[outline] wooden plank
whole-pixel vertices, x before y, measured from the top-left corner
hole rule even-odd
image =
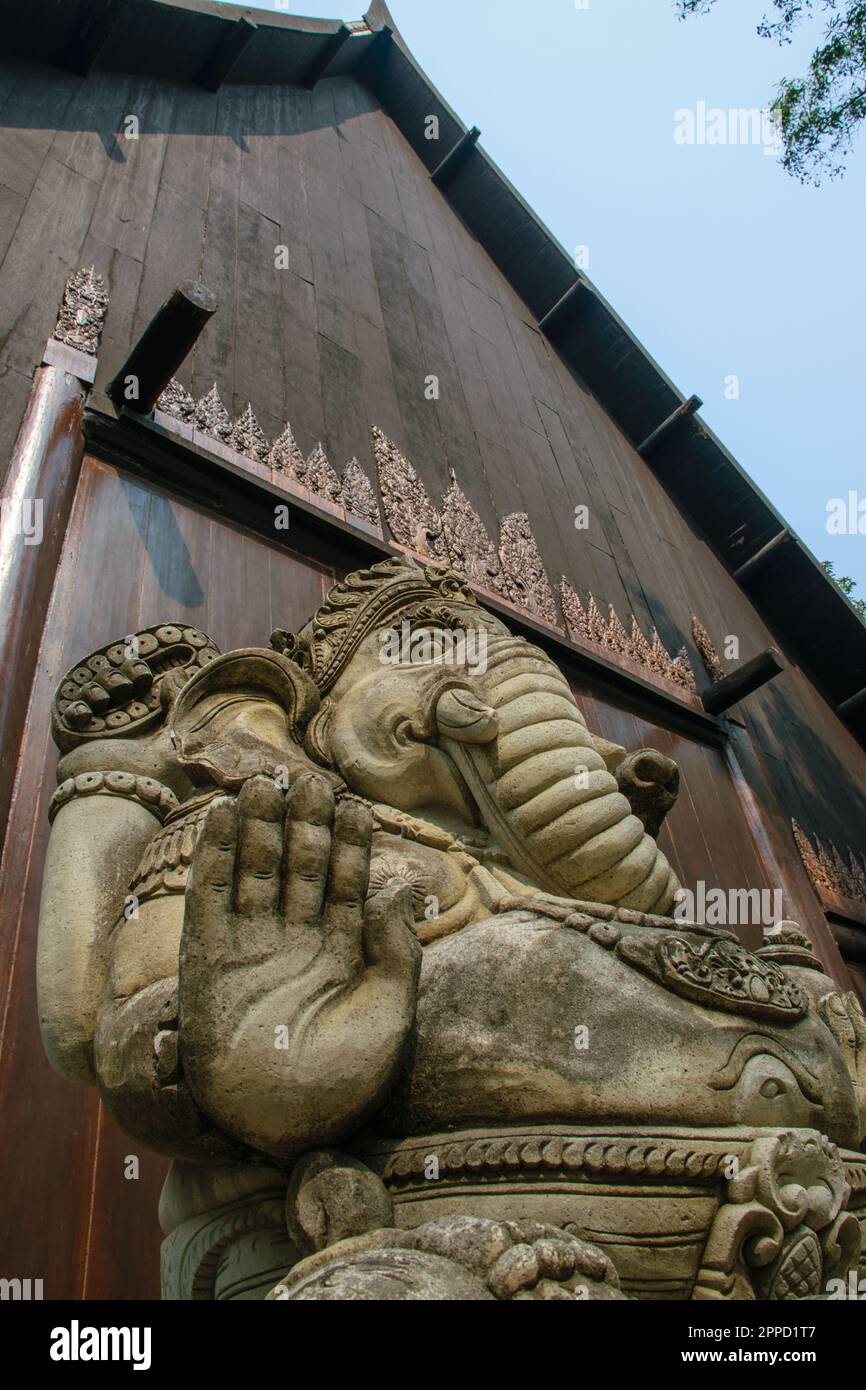
[[[4,186],[0,185],[0,266],[2,266],[8,247],[13,237],[26,205],[26,196]]]
[[[215,286],[221,307],[195,348],[192,360],[179,374],[197,399],[205,394],[216,381],[222,393],[228,396],[230,407],[234,386],[234,362],[237,325],[237,270],[238,200],[233,190],[213,180],[210,189],[201,265],[202,283]]]
[[[148,240],[147,255],[136,314],[136,338],[142,332],[171,289],[186,280],[199,280],[201,270],[205,214],[201,209],[166,186],[160,185]],[[218,298],[222,298],[220,286],[215,286],[214,291]]]
[[[2,108],[2,126],[11,133],[0,144],[0,184],[28,197],[34,189],[58,129],[62,124],[72,96],[81,85],[81,80],[32,68],[26,81],[19,81],[8,94]]]
[[[80,265],[80,254],[98,189],[96,184],[49,157],[45,159],[0,270],[0,365],[6,364],[28,376],[41,358],[44,343],[53,331],[66,277]]]
[[[194,90],[179,93],[167,141],[160,180],[175,192],[202,208],[207,206],[211,177],[211,165],[214,149],[214,138],[219,102],[211,93]]]
[[[280,309],[280,282],[285,273],[275,268],[275,250],[281,238],[278,225],[242,202],[238,213],[237,252],[243,274],[239,278],[235,343],[234,413],[240,414],[251,401],[258,420],[269,439],[274,439],[282,430],[281,410],[284,385],[282,367]]]
[[[140,118],[140,131],[137,139],[117,138],[117,157],[105,159],[90,230],[93,237],[101,243],[114,248],[130,259],[143,263],[151,229],[169,137],[166,132],[173,118],[173,106],[165,93],[151,90],[144,82],[131,85],[126,97],[131,112]]]
[[[108,162],[116,162],[122,166],[128,151],[135,143],[123,137],[123,120],[128,115],[141,115],[142,86],[120,73],[97,72],[86,80],[75,84],[65,111],[63,123],[52,140],[50,150],[53,157],[75,171],[97,182],[102,182]]]

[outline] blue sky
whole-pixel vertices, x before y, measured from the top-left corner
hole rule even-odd
[[[480,126],[482,144],[566,248],[588,247],[590,277],[681,391],[704,399],[702,415],[818,557],[858,580],[860,596],[866,596],[866,536],[827,533],[827,502],[855,490],[866,498],[866,447],[864,441],[866,282],[863,272],[866,218],[866,131],[848,162],[846,178],[814,188],[800,186],[757,144],[677,144],[674,113],[684,108],[765,108],[780,77],[801,73],[821,31],[814,23],[788,48],[758,37],[754,31],[770,0],[719,0],[712,14],[678,23],[671,0],[588,0],[468,0],[388,0],[393,16],[416,59],[466,124]],[[334,4],[299,1],[297,12],[314,17],[358,19],[363,11],[339,14]],[[737,376],[740,399],[726,399],[726,380]]]

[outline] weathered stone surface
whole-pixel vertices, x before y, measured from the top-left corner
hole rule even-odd
[[[359,1240],[347,1240],[330,1246],[324,1253],[300,1263],[268,1296],[288,1301],[351,1300],[403,1301],[492,1300],[586,1301],[623,1299],[612,1262],[591,1245],[556,1227],[533,1222],[498,1222],[466,1216],[451,1216],[432,1221],[408,1233],[386,1228]]]
[[[727,931],[669,918],[678,883],[654,836],[679,786],[676,765],[652,750],[627,751],[592,734],[553,660],[480,608],[458,575],[402,557],[346,577],[300,634],[274,633],[273,649],[219,654],[205,636],[170,622],[100,650],[65,676],[54,706],[54,734],[63,751],[44,888],[40,946],[40,1012],[48,1056],[63,1075],[97,1084],[112,1114],[134,1138],[176,1158],[165,1201],[165,1294],[185,1298],[261,1297],[294,1264],[275,1298],[621,1298],[611,1257],[628,1293],[694,1297],[809,1297],[856,1261],[860,1235],[852,1203],[866,1204],[864,1164],[834,1146],[855,1146],[866,1127],[866,1025],[858,1005],[822,973],[805,937],[790,923],[750,953]],[[751,1230],[763,1231],[768,1261],[752,1259]],[[646,1242],[625,1239],[638,1209]]]

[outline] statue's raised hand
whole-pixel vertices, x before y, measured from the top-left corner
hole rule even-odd
[[[268,777],[255,777],[245,784],[236,800],[222,797],[212,804],[196,847],[186,899],[179,979],[180,1046],[184,1076],[199,1106],[225,1133],[281,1158],[352,1133],[385,1099],[395,1080],[414,1015],[420,960],[408,888],[388,888],[367,900],[372,819],[365,805],[349,799],[337,805],[326,779],[312,773],[302,775],[285,796]]]

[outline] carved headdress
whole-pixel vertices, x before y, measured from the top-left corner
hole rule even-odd
[[[411,557],[399,556],[377,563],[370,568],[353,573],[331,590],[325,602],[297,637],[278,629],[271,636],[271,647],[295,662],[307,672],[323,695],[329,692],[362,642],[370,633],[406,618],[427,621],[451,627],[467,620],[466,608],[481,612],[473,595],[460,575],[452,570],[421,565]]]

